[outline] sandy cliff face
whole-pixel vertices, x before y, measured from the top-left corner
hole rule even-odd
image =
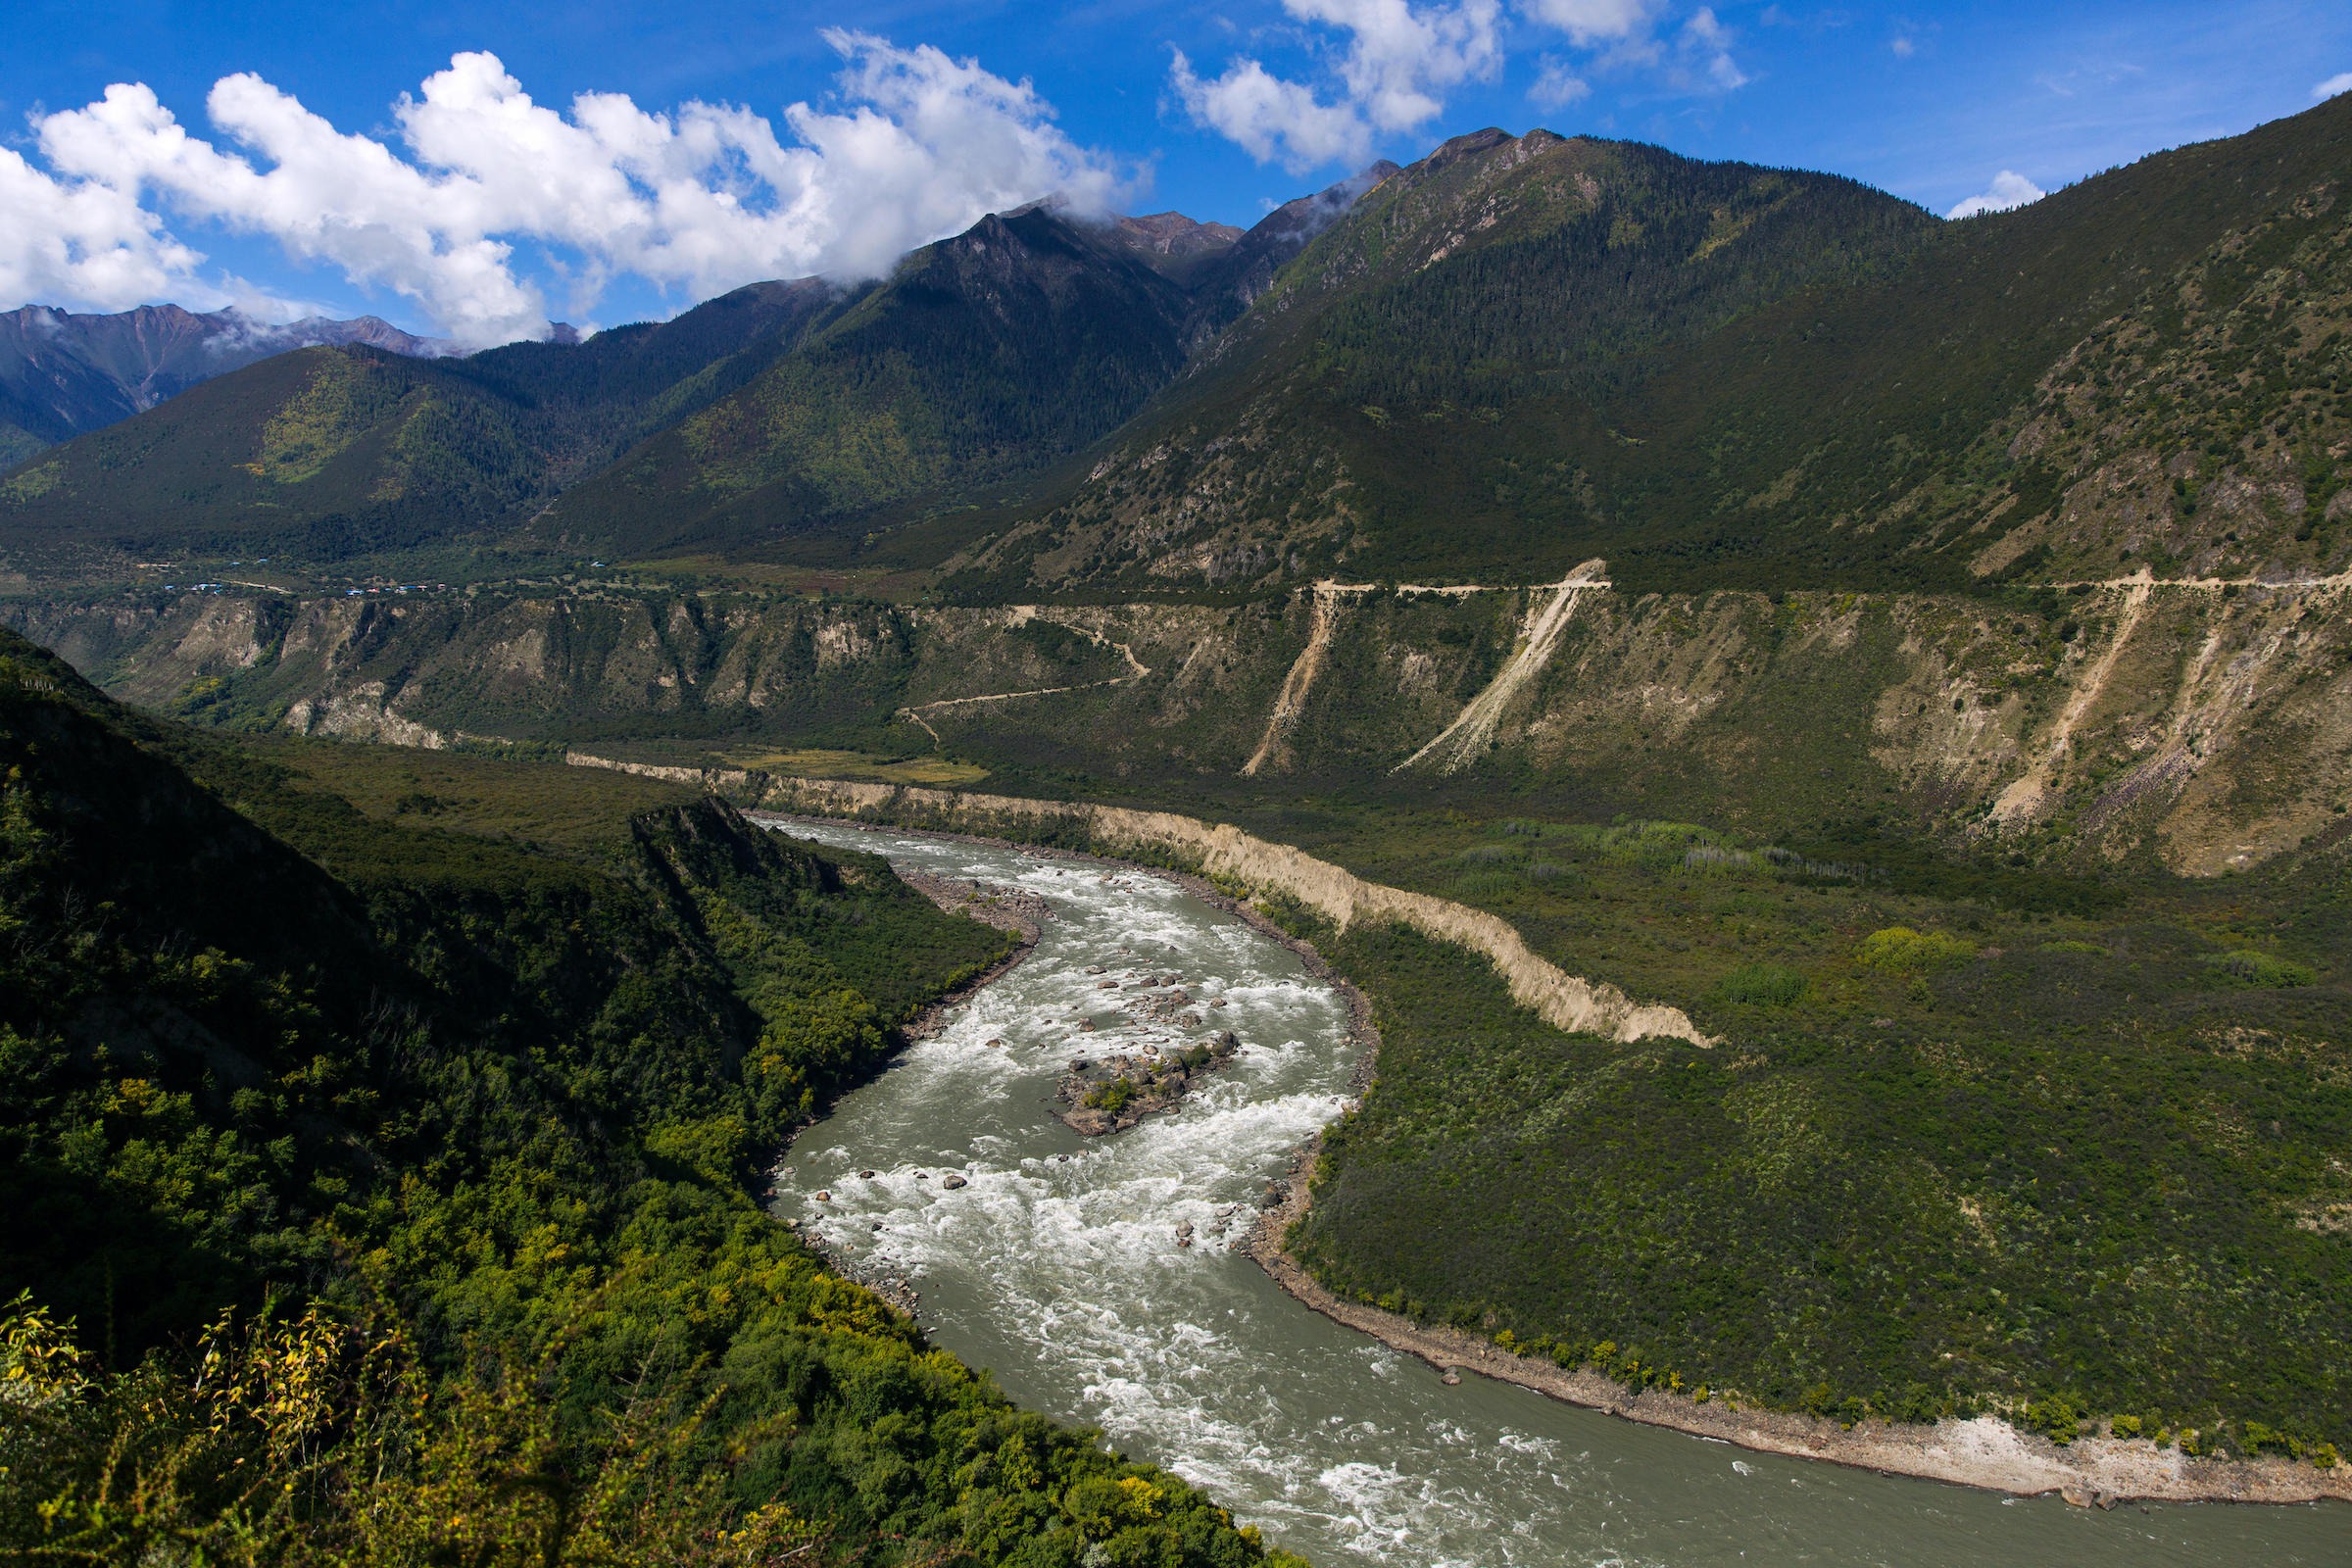
[[[1695,814],[1779,833],[1841,815],[1891,811],[1940,835],[2000,841],[2035,858],[2099,861],[2149,854],[2183,873],[2210,874],[2266,860],[2336,823],[2352,788],[2352,580],[2117,580],[1988,598],[1830,594],[1629,595],[1609,587],[1597,563],[1577,586],[1437,592],[1344,584],[1238,605],[1127,604],[942,608],[588,591],[315,600],[199,595],[75,606],[7,605],[0,614],[134,700],[412,745],[466,734],[593,745],[596,736],[730,738],[730,743],[896,745],[1101,776],[1210,775],[1276,790],[1394,777],[1397,788],[1575,782],[1635,812]]]
[[[1099,852],[1173,858],[1207,876],[1293,898],[1344,928],[1359,920],[1398,923],[1486,956],[1519,1002],[1561,1029],[1631,1041],[1655,1035],[1713,1045],[1678,1007],[1640,1004],[1615,987],[1571,975],[1533,952],[1513,926],[1492,914],[1448,901],[1367,881],[1298,849],[1257,838],[1228,824],[1213,824],[1179,814],[994,795],[781,777],[760,782],[766,806],[785,810],[906,821],[1014,838],[1034,838],[1042,827],[1079,830]]]

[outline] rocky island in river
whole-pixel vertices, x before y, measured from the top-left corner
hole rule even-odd
[[[1098,1136],[1134,1127],[1145,1116],[1174,1107],[1206,1075],[1233,1062],[1241,1044],[1232,1030],[1222,1030],[1182,1051],[1165,1051],[1149,1043],[1133,1054],[1121,1053],[1100,1058],[1074,1057],[1054,1096],[1061,1121],[1084,1136]]]

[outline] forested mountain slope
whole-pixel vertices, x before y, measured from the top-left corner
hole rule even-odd
[[[2340,569],[2348,301],[2343,185],[2352,169],[2352,108],[2340,98],[2245,135],[2160,154],[2015,212],[1947,224],[1842,180],[1678,160],[1653,149],[1546,135],[1463,137],[1389,182],[1303,254],[1201,371],[1164,398],[1054,507],[956,562],[956,590],[984,598],[1084,584],[1093,592],[1277,582],[1321,574],[1524,582],[1601,555],[1623,581],[1654,587],[1841,585],[1964,588],[1989,573],[2304,572]]]
[[[985,482],[1086,444],[1116,426],[1182,365],[1183,289],[1132,251],[1040,207],[986,220],[965,233],[915,252],[894,273],[743,388],[654,438],[610,469],[569,492],[531,530],[532,536],[622,555],[654,554],[682,544],[746,543],[857,514],[881,503],[957,483]]]
[[[168,1549],[219,1560],[821,1560],[1074,1563],[1092,1542],[1157,1562],[1236,1568],[1264,1554],[1192,1489],[1022,1413],[864,1291],[832,1276],[758,1207],[746,1186],[817,1100],[875,1067],[910,1010],[1004,950],[999,932],[940,914],[873,858],[809,855],[687,791],[538,767],[288,744],[258,753],[126,712],[21,639],[0,640],[0,1359],[12,1395],[0,1533],[11,1555],[133,1563]]]
[[[1263,291],[1274,273],[1394,168],[1380,164],[1363,175],[1279,209],[1246,233],[1170,215],[1102,223],[1043,204],[984,220],[965,233],[913,252],[888,280],[811,332],[798,350],[731,396],[656,436],[609,469],[574,487],[528,529],[529,537],[627,558],[675,550],[760,551],[814,534],[839,536],[966,503],[991,483],[1034,472],[1112,432],[1181,371],[1189,357]]]
[[[707,303],[669,322],[614,329],[580,344],[517,344],[462,360],[416,360],[366,347],[316,348],[276,356],[192,389],[145,414],[45,453],[0,483],[0,525],[19,560],[80,545],[139,553],[289,554],[321,561],[496,534],[578,473],[601,466],[633,439],[730,391],[791,346],[814,317],[840,303],[838,290],[811,282],[754,285]]]
[[[1377,186],[1284,270],[1200,371],[1162,401],[1063,508],[982,552],[968,570],[974,578],[1172,585],[1290,576],[1311,557],[1329,567],[1416,549],[1457,570],[1479,563],[1521,573],[1566,549],[1555,515],[1529,513],[1526,496],[1471,478],[1445,450],[1480,451],[1537,408],[1580,407],[1636,373],[1640,362],[1804,285],[1843,283],[1888,266],[1935,228],[1926,213],[1847,179],[1681,159],[1642,145],[1488,131],[1456,139]],[[1387,499],[1360,476],[1358,446],[1392,449],[1405,493]],[[1578,505],[1575,482],[1555,476],[1556,500]]]
[[[750,285],[664,322],[615,328],[579,343],[519,344],[431,365],[361,350],[308,353],[263,363],[0,476],[0,557],[38,570],[76,548],[128,554],[292,555],[313,561],[417,551],[457,540],[543,551],[644,555],[681,548],[742,550],[825,528],[857,538],[884,508],[944,505],[973,487],[1037,469],[1102,437],[1167,382],[1205,335],[1245,308],[1271,275],[1366,187],[1362,178],[1285,206],[1246,235],[1166,214],[1149,220],[1082,220],[1044,205],[997,218],[907,257],[890,280],[845,289],[818,279]]]
[[[13,463],[42,448],[133,416],[200,382],[273,355],[312,345],[362,343],[399,354],[432,356],[450,349],[444,341],[415,337],[371,316],[346,320],[312,318],[280,325],[254,320],[231,309],[203,315],[170,305],[146,306],[115,315],[84,315],[34,305],[0,314],[0,463]]]

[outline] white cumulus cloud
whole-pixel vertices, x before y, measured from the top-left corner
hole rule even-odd
[[[1254,57],[1238,57],[1219,74],[1203,77],[1181,50],[1174,55],[1170,80],[1174,97],[1199,124],[1224,135],[1260,162],[1280,164],[1297,173],[1342,160],[1362,160],[1382,139],[1420,128],[1444,112],[1446,92],[1466,81],[1493,79],[1506,57],[1506,27],[1500,0],[1415,4],[1410,0],[1282,0],[1283,8],[1332,59],[1329,69],[1306,80],[1279,75]],[[1676,94],[1713,95],[1743,86],[1749,79],[1734,56],[1735,35],[1708,5],[1683,12],[1675,0],[1514,0],[1517,26],[1562,36],[1583,62],[1543,54],[1526,97],[1546,112],[1582,101],[1592,90],[1584,69],[1643,74]]]
[[[1986,191],[1970,197],[1954,206],[1946,215],[1947,219],[1956,220],[2015,209],[2041,199],[2046,193],[2023,175],[2004,169],[1995,175]]]
[[[1693,9],[1677,23],[1667,0],[1523,0],[1523,12],[1530,23],[1561,32],[1571,46],[1587,51],[1590,66],[1604,73],[1639,74],[1676,93],[1703,96],[1733,91],[1750,80],[1734,56],[1735,35],[1709,5]],[[1548,55],[1530,99],[1551,108],[1584,95],[1572,87],[1566,100],[1557,98],[1558,87],[1572,81],[1582,88],[1586,80]]]
[[[756,280],[821,273],[846,279],[878,275],[908,249],[967,226],[983,215],[1059,191],[1081,208],[1106,206],[1118,183],[1106,162],[1070,141],[1035,90],[925,46],[903,50],[873,35],[836,30],[824,35],[843,58],[837,107],[788,106],[784,130],[745,107],[691,102],[671,113],[646,111],[622,94],[581,93],[565,112],[536,103],[493,54],[462,53],[393,108],[398,143],[342,131],[256,74],[222,77],[206,100],[217,142],[189,132],[144,84],[118,84],[89,106],[38,118],[33,124],[46,172],[0,148],[0,294],[116,309],[173,291],[203,292],[199,255],[168,231],[166,217],[271,237],[290,255],[410,299],[445,333],[471,347],[545,334],[548,304],[515,264],[516,244],[542,246],[574,281],[570,309],[586,309],[609,279],[626,273],[702,297]]]
[[[1646,33],[1659,7],[1656,0],[1529,0],[1526,9],[1532,20],[1564,32],[1579,48],[1624,40]]]
[[[1734,35],[1718,19],[1711,7],[1701,7],[1690,15],[1677,36],[1674,65],[1668,76],[1682,91],[1731,91],[1745,84],[1748,79],[1730,53]]]
[[[2352,90],[2352,72],[2344,72],[2314,85],[2312,95],[2315,100],[2324,100]]]
[[[1332,28],[1347,40],[1326,94],[1310,84],[1279,77],[1252,57],[1236,60],[1220,76],[1203,79],[1180,51],[1175,55],[1170,79],[1177,97],[1196,122],[1228,137],[1261,162],[1278,163],[1299,173],[1323,164],[1365,157],[1377,136],[1418,128],[1444,111],[1444,92],[1465,81],[1490,79],[1501,66],[1499,0],[1458,0],[1457,4],[1413,6],[1405,0],[1283,0],[1284,10],[1298,21]]]
[[[1542,62],[1538,77],[1528,90],[1527,98],[1541,110],[1556,112],[1591,95],[1591,85],[1566,63],[1548,55]]]
[[[0,147],[0,297],[13,302],[44,301],[132,303],[159,297],[202,261],[202,256],[166,234],[158,217],[142,209],[135,197],[92,180],[56,180],[11,149]]]
[[[1341,161],[1359,162],[1369,154],[1371,128],[1351,105],[1323,103],[1310,86],[1274,76],[1254,59],[1240,60],[1218,77],[1203,80],[1195,74],[1189,60],[1178,50],[1172,66],[1171,80],[1178,97],[1196,122],[1224,135],[1261,163],[1278,163],[1297,172]]]

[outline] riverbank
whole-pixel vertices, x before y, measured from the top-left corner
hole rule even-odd
[[[1371,1083],[1380,1041],[1369,1004],[1361,991],[1330,965],[1313,944],[1286,930],[1253,905],[1231,896],[1198,874],[1091,853],[1023,842],[1013,838],[907,826],[850,817],[836,817],[748,808],[746,818],[761,825],[807,824],[896,832],[909,837],[1009,850],[1037,859],[1094,865],[1153,876],[1174,884],[1206,905],[1236,918],[1298,957],[1309,975],[1338,992],[1348,1009],[1350,1041],[1359,1048],[1350,1079],[1350,1094],[1360,1095]],[[901,877],[945,908],[986,919],[991,917],[960,903],[973,884],[902,871]],[[1038,938],[1036,925],[1004,927],[1024,931],[1024,952],[960,988],[937,1005],[945,1008],[1009,968]],[[1035,914],[1029,906],[1048,902],[1021,894],[1024,920],[1051,916]],[[919,1031],[909,1025],[909,1042],[937,1027],[935,1021]]]
[[[2064,1448],[1991,1416],[1916,1427],[1866,1420],[1851,1428],[1799,1413],[1744,1408],[1657,1390],[1635,1393],[1595,1370],[1566,1370],[1541,1358],[1515,1355],[1485,1339],[1341,1298],[1320,1285],[1282,1244],[1307,1210],[1319,1139],[1297,1155],[1281,1205],[1266,1210],[1244,1248],[1287,1293],[1319,1313],[1446,1371],[1471,1372],[1608,1414],[1761,1451],[2024,1495],[2057,1494],[2075,1505],[2108,1507],[2131,1501],[2305,1503],[2330,1499],[2352,1501],[2352,1476],[2280,1459],[2248,1460],[2193,1458],[2144,1440],[2085,1438]]]
[[[934,878],[912,878],[901,877],[946,912],[961,914],[1008,932],[1016,938],[1016,946],[1000,959],[947,991],[917,1011],[900,1030],[900,1051],[937,1030],[947,1015],[976,993],[1013,969],[1028,956],[1039,939],[1043,917],[1022,906],[968,896],[971,890]]]
[[[706,777],[709,788],[740,790],[751,805],[785,819],[797,814],[908,831],[932,825],[951,838],[1024,845],[1066,834],[1091,845],[1169,856],[1200,871],[1295,899],[1343,930],[1357,920],[1398,924],[1479,955],[1507,986],[1514,1001],[1556,1028],[1632,1043],[1649,1037],[1680,1039],[1702,1048],[1715,1044],[1679,1007],[1642,1003],[1611,984],[1568,973],[1532,950],[1516,927],[1491,912],[1429,895],[1372,882],[1289,845],[1258,838],[1233,826],[1168,812],[1037,799],[760,774],[735,778]],[[681,771],[571,754],[568,763],[667,778]]]
[[[2282,1502],[2352,1499],[2352,1475],[2280,1460],[2195,1459],[2143,1440],[2082,1439],[2063,1448],[1991,1417],[1921,1427],[1867,1421],[1850,1429],[1800,1414],[1745,1408],[1656,1391],[1634,1394],[1596,1371],[1562,1369],[1545,1360],[1516,1356],[1482,1339],[1339,1298],[1319,1285],[1280,1244],[1306,1209],[1316,1149],[1311,1144],[1297,1155],[1279,1206],[1266,1210],[1245,1249],[1289,1295],[1332,1320],[1445,1369],[1474,1372],[1562,1400],[1637,1421],[1767,1452],[2024,1495],[2056,1493],[2081,1505],[2111,1505],[2128,1500]],[[1004,837],[890,826],[895,833],[1011,849],[1041,858],[1112,866],[1166,878],[1286,947],[1346,999],[1353,1031],[1362,1045],[1351,1089],[1358,1094],[1371,1080],[1378,1041],[1364,995],[1335,972],[1314,948],[1196,876],[1081,852],[1033,846]],[[803,819],[871,829],[875,822],[811,817]]]

